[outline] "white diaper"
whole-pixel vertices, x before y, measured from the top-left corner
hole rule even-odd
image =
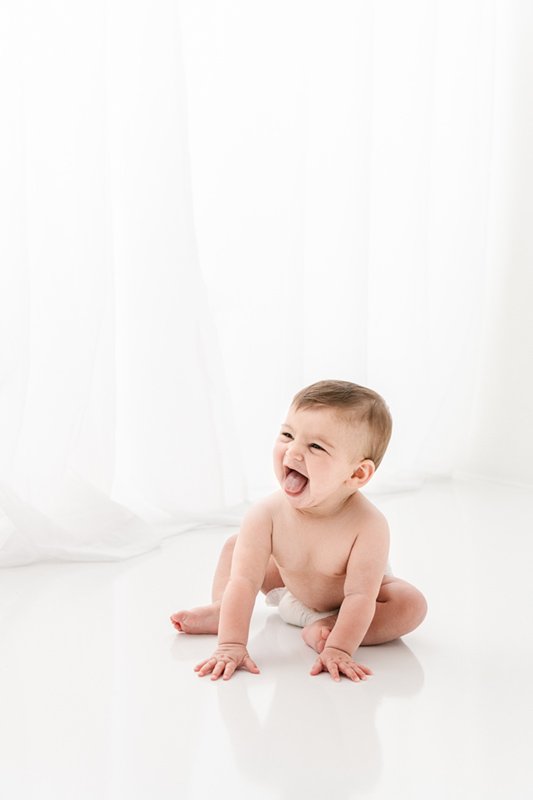
[[[306,606],[289,592],[285,586],[271,590],[266,594],[265,599],[266,604],[270,606],[277,606],[280,615],[283,620],[288,623],[300,627],[304,627],[318,620],[338,613],[338,609],[326,612],[319,612]],[[385,575],[393,575],[389,561],[387,564]]]
[[[265,601],[268,606],[277,606],[280,615],[283,620],[288,623],[302,628],[318,620],[338,613],[338,609],[324,612],[319,612],[309,608],[291,594],[286,587],[275,588],[266,594]]]

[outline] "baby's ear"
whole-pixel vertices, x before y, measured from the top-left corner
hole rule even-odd
[[[352,474],[351,478],[360,487],[367,483],[373,475],[376,469],[374,462],[370,459],[366,459],[359,463]]]

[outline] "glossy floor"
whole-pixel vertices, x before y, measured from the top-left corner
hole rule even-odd
[[[231,529],[187,533],[166,541],[158,551],[118,564],[44,564],[0,571],[0,793],[4,798],[51,800],[170,800],[215,798],[398,798],[442,800],[505,798],[520,800],[533,796],[532,742],[532,541],[533,493],[518,488],[477,483],[442,482],[409,493],[372,497],[391,521],[393,570],[425,591],[431,609],[423,626],[400,642],[360,650],[360,659],[374,670],[374,678],[360,684],[308,676],[314,653],[302,643],[299,630],[287,625],[258,597],[249,648],[261,669],[259,677],[241,671],[228,683],[197,678],[192,665],[212,651],[214,637],[176,635],[168,620],[170,612],[206,601],[219,548]]]

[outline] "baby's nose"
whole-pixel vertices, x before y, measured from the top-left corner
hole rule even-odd
[[[303,455],[298,447],[293,441],[288,448],[288,454],[293,458],[298,461],[303,461]]]

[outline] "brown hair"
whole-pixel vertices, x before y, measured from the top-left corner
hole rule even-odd
[[[383,399],[377,392],[362,386],[347,381],[333,380],[324,380],[315,383],[301,390],[294,396],[292,404],[296,409],[303,409],[321,406],[337,409],[347,412],[350,424],[363,424],[367,430],[367,445],[368,451],[364,457],[372,460],[377,468],[382,460],[390,439],[392,431],[392,419],[388,408]]]

